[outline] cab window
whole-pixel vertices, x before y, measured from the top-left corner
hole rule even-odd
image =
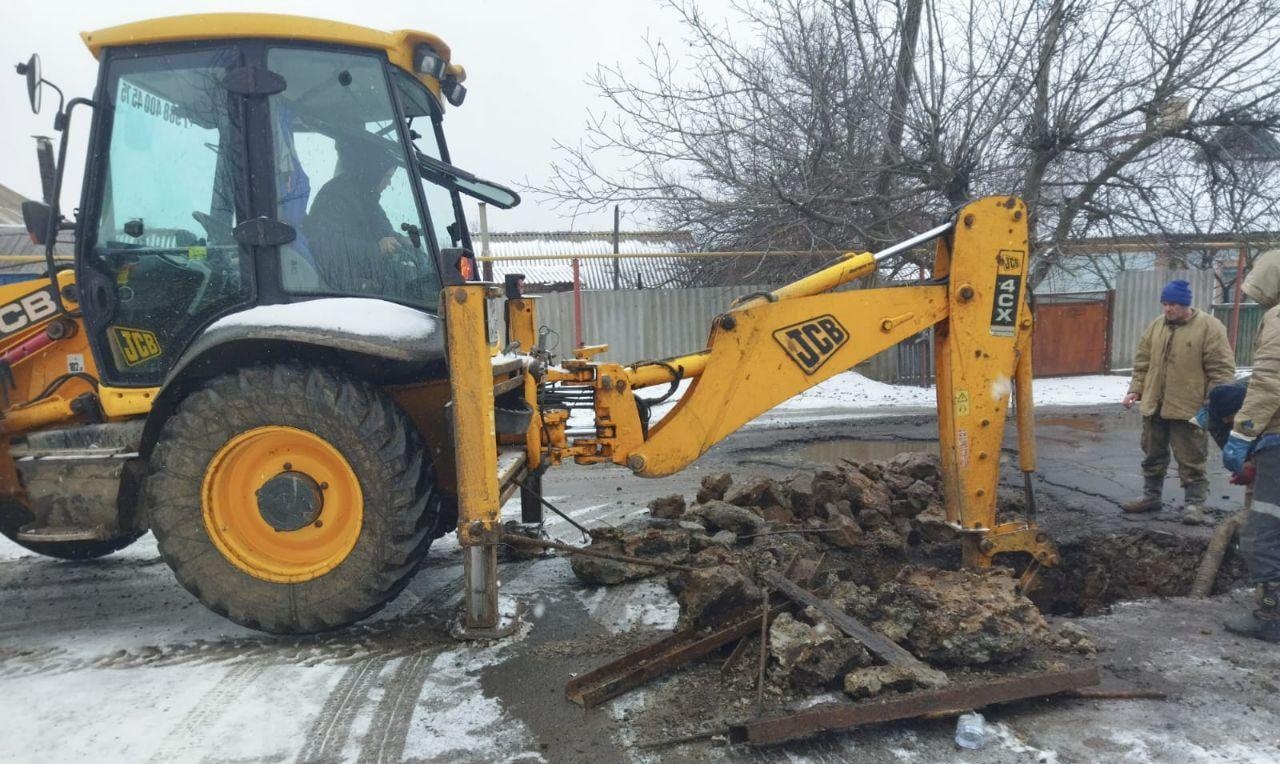
[[[432,310],[437,308],[441,283],[423,233],[427,228],[419,215],[384,68],[385,60],[375,55],[329,50],[271,48],[267,56],[268,68],[285,79],[286,89],[270,97],[278,218],[298,232],[294,242],[279,248],[282,288],[290,293],[364,296],[389,299]]]

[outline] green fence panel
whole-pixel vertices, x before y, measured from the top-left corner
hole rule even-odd
[[[1254,344],[1264,311],[1261,305],[1254,303],[1240,304],[1237,334],[1235,345],[1235,360],[1237,367],[1252,367],[1252,357]],[[1230,337],[1233,318],[1234,304],[1217,304],[1212,306],[1213,315],[1221,321],[1227,328]]]

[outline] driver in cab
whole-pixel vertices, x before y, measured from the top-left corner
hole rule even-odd
[[[398,165],[395,157],[371,141],[349,140],[338,145],[339,171],[318,193],[302,225],[321,277],[332,289],[382,293],[389,284],[391,261],[404,247],[379,201]]]

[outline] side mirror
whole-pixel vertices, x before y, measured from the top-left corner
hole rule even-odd
[[[42,202],[28,200],[22,202],[21,207],[25,226],[32,242],[37,245],[46,245],[47,237],[52,211],[50,205]]]
[[[33,113],[39,114],[41,107],[42,83],[42,73],[40,60],[38,54],[32,54],[27,63],[19,63],[16,67],[17,73],[25,75],[28,94],[30,103]]]

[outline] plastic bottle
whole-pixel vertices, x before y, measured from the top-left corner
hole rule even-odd
[[[955,742],[960,748],[975,750],[980,749],[987,743],[988,735],[985,720],[982,714],[974,712],[962,715],[958,718],[955,735]]]

